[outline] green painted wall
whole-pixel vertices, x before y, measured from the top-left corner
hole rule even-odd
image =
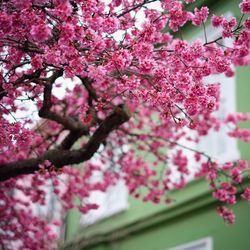
[[[237,110],[243,112],[250,112],[250,96],[249,98],[250,92],[250,67],[240,67],[242,68],[237,68],[236,78],[237,86]],[[247,159],[250,163],[250,144],[243,143],[241,140],[238,144],[241,154],[241,158],[243,159]],[[243,126],[241,127],[246,127],[250,128],[250,122],[249,122],[241,124]]]
[[[72,209],[68,212],[67,217],[66,222],[67,220],[67,222],[65,230],[65,239],[67,240],[74,236],[76,234],[77,234],[80,229],[80,223],[79,225],[81,215],[77,209]]]
[[[228,226],[215,214],[215,209],[218,204],[212,201],[211,195],[208,192],[208,188],[204,182],[197,181],[190,184],[188,188],[180,191],[175,191],[173,194],[177,201],[172,208],[168,208],[164,205],[155,205],[147,203],[143,203],[130,197],[129,200],[130,207],[127,211],[100,222],[86,229],[79,229],[79,220],[80,216],[77,211],[71,211],[68,216],[68,224],[66,234],[66,239],[72,239],[63,247],[66,249],[110,250],[162,250],[188,242],[209,236],[213,237],[214,243],[214,250],[250,250],[250,203],[242,201],[234,207],[237,217],[236,224],[232,226]],[[250,112],[250,67],[237,68],[236,80],[237,78],[237,110],[243,112]],[[218,1],[202,1],[215,4],[211,12],[215,12],[221,14],[229,10],[235,13],[239,16],[238,6],[239,0],[222,0]],[[250,144],[245,144],[239,141],[239,147],[242,159],[247,159],[250,163]],[[198,32],[191,29],[184,34],[184,38],[190,38]],[[242,126],[250,128],[250,121]],[[86,243],[90,247],[80,247]],[[85,242],[94,241],[90,244]]]
[[[214,243],[214,250],[250,250],[250,206],[247,202],[242,202],[236,207],[237,223],[233,226],[226,226],[218,217],[215,212],[215,205],[209,206],[200,210],[190,212],[174,220],[159,224],[157,226],[146,229],[132,235],[129,235],[120,240],[105,244],[105,250],[162,250],[205,237],[212,236]],[[98,249],[94,247],[92,248],[83,248],[85,249],[94,250]]]
[[[131,208],[127,211],[95,224],[78,232],[75,238],[68,242],[63,249],[68,250],[79,249],[92,250],[123,250],[127,249],[132,250],[162,250],[195,240],[209,236],[213,238],[214,244],[214,250],[250,250],[250,203],[245,201],[240,201],[234,208],[237,217],[236,224],[232,226],[227,226],[218,216],[215,211],[218,204],[212,197],[210,193],[206,182],[202,180],[197,180],[187,185],[189,186],[181,191],[173,191],[172,194],[176,199],[176,203],[168,207],[162,205],[158,206],[149,204],[144,204],[134,200],[131,204]],[[244,186],[249,185],[249,180],[244,182]]]

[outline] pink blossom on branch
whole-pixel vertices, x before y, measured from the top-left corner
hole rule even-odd
[[[151,9],[148,1],[107,1],[31,0],[26,1],[14,0],[1,2],[0,19],[0,165],[0,202],[3,206],[0,215],[1,245],[8,249],[52,249],[60,235],[60,224],[69,209],[74,208],[85,214],[99,206],[87,200],[94,191],[105,192],[120,181],[124,181],[131,195],[146,202],[170,204],[171,200],[167,195],[172,188],[184,188],[191,175],[198,177],[205,176],[212,190],[213,197],[222,202],[232,205],[237,203],[236,194],[240,192],[237,186],[242,184],[244,172],[249,170],[249,164],[243,160],[221,164],[207,152],[200,152],[195,145],[211,131],[219,131],[225,124],[229,127],[228,136],[250,142],[250,131],[239,127],[239,123],[249,121],[249,114],[227,114],[225,118],[217,118],[214,112],[220,109],[220,83],[205,84],[205,78],[214,74],[225,74],[227,78],[234,75],[233,66],[250,65],[249,49],[250,45],[249,16],[249,0],[243,0],[239,7],[244,15],[242,20],[227,19],[223,16],[209,16],[209,8],[203,7],[187,11],[187,6],[195,0],[175,1],[169,0],[159,1],[159,10]],[[204,22],[211,22],[213,26],[221,28],[220,33],[214,40],[198,39],[191,42],[178,38],[176,32],[188,23],[200,30]],[[36,206],[48,207],[51,195],[60,202],[59,219],[54,214],[40,216],[35,210]],[[230,209],[221,206],[217,212],[229,223],[234,223],[234,216]],[[233,40],[232,47],[221,46],[219,41],[229,37]],[[241,194],[241,198],[249,200],[249,187]],[[217,182],[223,174],[227,176],[228,182]],[[83,201],[80,205],[75,202],[76,197]],[[161,32],[165,27],[172,32]],[[141,13],[146,17],[140,21]],[[140,193],[141,189],[148,191]]]
[[[243,0],[241,4],[240,2],[240,8],[242,13],[247,14],[245,13],[250,13],[250,1],[248,0]]]
[[[207,20],[209,12],[209,9],[206,7],[202,7],[199,11],[196,7],[194,11],[194,17],[192,19],[192,24],[196,26],[198,26],[205,22]]]
[[[235,216],[232,210],[229,209],[223,206],[221,208],[220,206],[217,210],[217,212],[227,223],[232,224],[235,222]]]
[[[39,25],[34,25],[31,27],[31,31],[30,32],[34,40],[36,40],[38,42],[43,42],[47,40],[50,36],[51,35],[51,31],[49,27],[44,24],[37,24]]]

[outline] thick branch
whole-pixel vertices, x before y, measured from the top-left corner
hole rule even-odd
[[[3,45],[15,48],[24,52],[28,53],[30,52],[40,54],[44,54],[44,50],[38,47],[37,46],[37,45],[28,40],[23,41],[19,40],[16,40],[10,37],[5,37],[0,40]]]
[[[50,150],[44,153],[42,156],[25,160],[21,160],[0,165],[0,181],[4,181],[17,176],[25,174],[31,174],[39,170],[39,164],[42,164],[45,160],[49,160],[52,164],[58,168],[68,165],[80,163],[89,160],[94,154],[98,149],[101,144],[105,141],[109,134],[124,123],[128,121],[130,117],[127,112],[123,108],[117,107],[113,113],[107,117],[91,137],[86,145],[82,149],[76,150],[66,150],[60,149]]]
[[[39,69],[30,74],[24,74],[19,78],[13,82],[10,83],[14,86],[19,86],[17,85],[21,84],[34,81],[34,82],[38,80],[42,71],[43,70]],[[5,95],[6,97],[7,92],[3,87],[1,82],[0,89],[0,101]]]
[[[72,147],[77,140],[84,135],[86,135],[86,131],[84,128],[83,130],[75,131],[70,131],[70,132],[64,139],[59,147],[58,147],[59,149],[68,150]]]
[[[92,83],[93,81],[87,77],[84,77],[78,76],[82,82],[82,83],[88,92],[89,97],[88,98],[88,102],[89,106],[92,106],[92,99],[96,101],[98,100],[98,97],[92,85]]]
[[[62,116],[58,114],[55,112],[51,111],[52,104],[51,100],[52,88],[54,81],[61,76],[62,76],[63,72],[62,70],[56,70],[53,75],[47,79],[44,89],[43,105],[41,109],[39,111],[39,116],[56,122],[62,125],[67,129],[71,130],[72,131],[76,131],[84,129],[84,127],[80,123],[76,121],[72,118],[68,116]],[[88,132],[88,130],[86,127],[85,131]]]
[[[67,129],[75,131],[80,129],[79,124],[79,123],[72,118],[70,117],[64,116],[66,117],[60,116],[60,115],[56,113],[51,111],[45,112],[44,110],[40,110],[39,112],[39,116],[43,118],[45,118],[56,122],[62,125]],[[87,134],[87,130],[86,128],[86,132]]]
[[[51,100],[52,87],[57,78],[61,77],[63,75],[63,71],[61,70],[57,70],[59,71],[55,71],[52,76],[47,79],[44,90],[44,98],[43,105],[42,109],[45,111],[49,111],[52,105]]]

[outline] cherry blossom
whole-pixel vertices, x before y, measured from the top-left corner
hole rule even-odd
[[[212,196],[220,202],[232,206],[241,198],[249,201],[249,187],[240,188],[245,178],[249,178],[249,164],[245,159],[221,164],[207,152],[200,151],[195,145],[212,131],[220,132],[221,127],[228,126],[228,136],[246,142],[250,142],[250,130],[241,127],[241,123],[250,120],[249,114],[237,113],[218,118],[215,113],[220,109],[220,83],[215,82],[205,83],[205,77],[222,73],[229,78],[235,74],[234,66],[250,66],[249,0],[243,0],[239,6],[243,18],[216,16],[206,6],[194,8],[195,0],[132,1],[128,0],[105,1],[57,0],[13,0],[0,2],[0,172],[1,179],[0,208],[0,244],[5,249],[54,249],[63,232],[63,222],[69,209],[77,209],[83,213],[99,208],[97,204],[87,201],[94,191],[105,192],[120,181],[124,181],[130,194],[145,202],[170,204],[173,200],[169,195],[170,190],[184,188],[191,178],[204,177],[209,184]],[[178,35],[187,24],[204,33],[204,37],[188,41]],[[230,225],[236,219],[232,210],[220,205],[217,211]],[[35,207],[44,208],[51,206],[51,198],[59,204],[57,214],[50,213],[46,215],[37,213]],[[206,34],[206,24],[218,28],[219,36],[209,41]],[[221,44],[226,37],[232,39],[232,46],[228,47]],[[150,4],[159,3],[157,10]]]

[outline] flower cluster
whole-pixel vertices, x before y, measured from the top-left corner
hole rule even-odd
[[[211,130],[218,131],[225,124],[229,127],[228,136],[250,142],[250,130],[239,126],[250,119],[249,114],[229,114],[222,120],[213,115],[220,107],[220,83],[204,83],[207,77],[216,74],[224,74],[227,78],[234,75],[233,67],[250,65],[250,43],[249,0],[243,0],[239,6],[243,16],[239,21],[235,18],[227,19],[223,16],[213,16],[210,20],[208,7],[193,8],[194,0],[167,0],[157,1],[159,5],[157,10],[150,7],[152,1],[128,0],[103,1],[93,0],[86,1],[54,0],[49,1],[37,0],[1,1],[0,18],[0,180],[0,220],[0,245],[7,249],[52,249],[60,233],[59,227],[69,209],[75,208],[84,213],[97,208],[97,204],[87,201],[93,191],[105,192],[122,179],[132,196],[145,201],[170,203],[169,191],[174,188],[183,189],[191,176],[206,176],[215,199],[231,205],[237,203],[238,186],[243,184],[244,177],[249,169],[249,165],[245,160],[220,165],[206,153],[190,146],[198,143],[201,137],[208,135]],[[203,30],[208,19],[221,33],[212,41],[205,36],[190,42],[180,38],[177,32],[187,24]],[[50,204],[49,196],[60,203],[60,218],[38,214],[35,206],[45,207]],[[221,206],[217,212],[229,223],[234,223],[234,216],[231,210]],[[249,187],[244,187],[240,197],[249,201]],[[230,48],[219,42],[229,37],[233,42]],[[187,155],[187,151],[191,152],[194,162]],[[229,181],[221,180],[221,176],[226,176]],[[83,201],[77,204],[75,197]]]
[[[232,224],[235,222],[235,216],[233,212],[231,212],[233,211],[223,206],[221,208],[220,206],[217,210],[217,212],[227,223]]]
[[[250,13],[250,1],[248,0],[243,0],[241,4],[240,2],[240,8],[242,13],[247,14],[245,13]]]

